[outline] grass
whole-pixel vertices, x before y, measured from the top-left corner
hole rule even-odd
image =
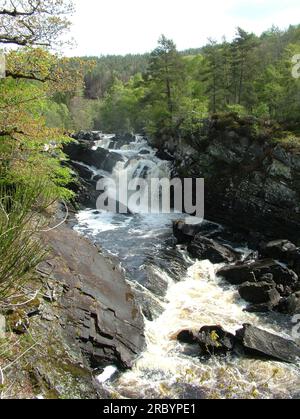
[[[0,258],[1,262],[0,267],[0,299],[4,299],[13,295],[26,281],[30,276],[38,264],[45,257],[45,252],[39,241],[36,233],[42,225],[36,216],[34,208],[39,201],[41,194],[41,185],[36,185],[26,188],[13,185],[7,186],[0,183]]]

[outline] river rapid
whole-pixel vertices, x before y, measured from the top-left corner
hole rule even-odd
[[[214,357],[207,359],[202,359],[197,356],[197,348],[178,343],[176,339],[178,332],[184,329],[192,329],[198,331],[202,326],[221,324],[228,332],[234,332],[245,323],[250,323],[271,332],[290,338],[292,333],[290,320],[286,316],[277,314],[251,314],[243,311],[247,304],[240,299],[237,289],[216,276],[216,271],[221,265],[214,265],[207,260],[192,260],[183,246],[177,246],[172,233],[172,221],[181,217],[181,214],[145,214],[130,207],[131,214],[113,214],[91,208],[78,213],[75,229],[101,246],[104,251],[117,257],[125,271],[127,278],[139,297],[145,318],[145,333],[147,346],[131,370],[121,373],[113,366],[106,368],[103,373],[98,375],[98,379],[109,398],[149,398],[172,399],[215,398],[293,398],[300,396],[300,365],[291,365],[277,362],[230,355],[226,358]],[[132,179],[141,177],[145,179],[171,177],[170,163],[158,159],[155,152],[141,136],[137,136],[134,142],[123,146],[120,150],[115,150],[112,141],[113,135],[102,135],[94,148],[101,147],[119,154],[123,157],[123,161],[117,162],[111,174],[94,170],[94,174],[118,179],[123,174]],[[245,243],[228,243],[246,258],[250,252]],[[222,232],[223,227],[212,223],[204,222],[203,226]]]

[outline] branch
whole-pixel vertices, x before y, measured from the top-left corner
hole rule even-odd
[[[0,131],[0,137],[5,136],[11,136],[13,134],[20,134],[25,135],[25,133],[24,132],[17,129],[14,129],[10,130],[6,130]]]
[[[2,106],[0,106],[0,111],[3,110],[5,110],[14,107],[29,103],[33,101],[46,99],[47,97],[47,95],[39,95],[28,99],[13,103],[14,104],[9,104]],[[26,135],[25,134],[24,132],[20,132],[18,133]],[[0,134],[1,136],[1,132],[0,130]],[[6,135],[8,134],[4,134],[2,135]]]
[[[9,71],[6,72],[6,77],[11,77],[14,79],[24,79],[29,80],[38,81],[43,83],[49,81],[55,82],[56,81],[55,79],[50,77],[50,76],[42,78],[42,77],[37,76],[34,74],[33,73],[29,74],[13,73]]]
[[[40,0],[38,0],[37,4],[34,7],[31,3],[32,8],[33,9],[28,12],[24,12],[17,10],[16,6],[13,10],[9,10],[5,9],[0,10],[0,15],[4,15],[12,17],[25,16],[32,16],[39,8],[41,4]]]
[[[12,37],[2,34],[0,34],[0,43],[5,44],[14,44],[20,46],[26,46],[34,44],[35,46],[44,47],[50,47],[52,43],[48,42],[36,42],[34,38],[32,37],[28,37],[24,39],[24,36],[16,37]]]

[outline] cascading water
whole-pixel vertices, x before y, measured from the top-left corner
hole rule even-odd
[[[202,326],[220,324],[230,332],[234,332],[245,323],[251,323],[271,332],[290,338],[291,330],[287,328],[285,316],[272,314],[266,315],[251,314],[244,311],[245,306],[239,297],[236,289],[217,277],[215,273],[219,265],[214,265],[208,261],[195,261],[190,259],[185,250],[175,246],[172,237],[172,220],[178,218],[178,214],[148,214],[136,213],[134,208],[130,208],[133,214],[110,214],[102,211],[86,210],[79,213],[76,229],[100,244],[103,249],[119,258],[133,287],[147,300],[148,309],[144,307],[147,348],[137,361],[132,370],[109,378],[116,370],[112,365],[98,378],[109,396],[123,398],[270,398],[281,397],[286,398],[299,396],[300,382],[300,365],[290,365],[273,361],[266,361],[230,356],[224,358],[198,359],[196,349],[176,342],[177,333],[184,329],[199,330]],[[105,174],[116,180],[125,175],[132,180],[140,178],[146,179],[168,177],[170,172],[169,164],[155,157],[155,153],[141,137],[137,136],[135,141],[116,150],[112,142],[112,136],[104,136],[97,142],[96,147],[110,148],[123,156],[123,161],[117,163],[112,174]]]

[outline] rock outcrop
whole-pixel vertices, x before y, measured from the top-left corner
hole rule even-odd
[[[44,237],[45,244],[51,247],[52,258],[40,266],[39,270],[45,275],[49,275],[61,284],[62,291],[59,297],[60,313],[60,322],[65,332],[65,336],[71,347],[83,354],[87,364],[93,368],[109,365],[115,365],[121,368],[131,367],[133,361],[144,348],[145,340],[143,334],[143,320],[140,310],[135,301],[135,295],[126,281],[123,273],[116,262],[103,256],[98,248],[67,227],[63,226],[58,229],[48,232]]]
[[[299,243],[300,221],[300,148],[279,139],[285,134],[278,132],[266,123],[253,118],[240,118],[236,115],[231,114],[224,116],[216,115],[204,124],[203,132],[195,139],[177,141],[176,148],[171,142],[168,148],[173,152],[177,173],[182,177],[205,178],[205,218],[227,224],[250,231],[256,231],[272,239],[283,238]]]
[[[300,358],[300,347],[298,346],[292,341],[270,333],[253,326],[247,324],[241,329],[236,332],[236,337],[238,341],[242,346],[248,355],[258,356],[264,356],[279,360],[284,362],[293,363],[297,362]]]
[[[239,285],[239,293],[242,299],[252,304],[245,309],[250,312],[267,312],[272,310],[287,314],[291,314],[296,313],[299,308],[299,304],[296,291],[299,289],[299,279],[296,273],[278,261],[271,259],[240,263],[233,265],[228,265],[220,269],[217,274],[233,285]]]
[[[265,243],[260,244],[260,251],[261,255],[265,257],[269,257],[280,261],[287,264],[289,268],[293,270],[300,276],[300,248],[294,244],[287,240],[278,240]]]
[[[95,150],[93,148],[93,144],[83,141],[76,142],[70,143],[65,146],[64,151],[67,155],[71,161],[80,162],[92,167],[109,172],[113,172],[112,171],[116,163],[123,160],[122,156],[114,152],[109,151],[100,147]]]
[[[239,289],[239,293],[242,298],[246,301],[253,304],[269,304],[270,308],[276,306],[279,302],[281,298],[280,294],[276,289],[276,283],[267,282],[251,283],[245,282]]]
[[[235,335],[225,331],[222,326],[205,326],[201,328],[198,335],[189,330],[181,331],[178,335],[177,339],[182,343],[199,345],[199,354],[211,356],[214,355],[225,355],[229,353],[233,353],[239,356],[246,354],[255,358],[263,358],[274,359],[282,362],[295,363],[299,361],[300,357],[300,347],[293,341],[271,333],[248,324],[244,324],[242,329],[238,330]]]
[[[211,239],[204,237],[200,234],[197,234],[192,242],[188,246],[188,251],[192,257],[202,260],[209,259],[213,264],[223,263],[227,262],[228,263],[234,262],[237,258],[237,256],[234,251],[233,251]]]
[[[234,285],[240,285],[246,282],[256,282],[263,281],[266,274],[271,274],[274,282],[278,285],[282,285],[285,287],[292,287],[296,285],[298,281],[298,277],[294,272],[290,270],[280,263],[271,259],[263,260],[256,261],[249,263],[243,263],[235,265],[226,266],[218,271],[218,275],[222,276],[225,280]]]

